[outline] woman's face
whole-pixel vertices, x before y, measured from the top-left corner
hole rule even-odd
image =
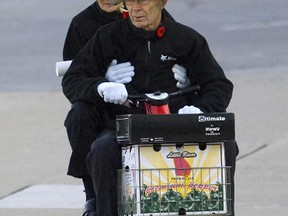
[[[97,0],[97,1],[99,5],[102,10],[109,13],[113,12],[117,10],[121,7],[122,3],[115,5],[112,4],[108,1],[110,0]]]

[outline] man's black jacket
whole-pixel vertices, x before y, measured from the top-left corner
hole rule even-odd
[[[172,68],[175,63],[182,65],[186,68],[192,85],[201,85],[201,92],[196,96],[191,94],[189,100],[195,106],[206,112],[225,112],[232,96],[233,84],[226,78],[222,69],[216,61],[211,53],[205,38],[191,28],[165,18],[165,15],[161,24],[157,30],[148,32],[133,26],[129,19],[116,21],[101,28],[98,31],[79,53],[74,59],[70,67],[63,78],[62,84],[64,93],[71,103],[78,101],[84,101],[97,104],[96,103],[103,99],[97,94],[97,86],[102,82],[108,81],[104,78],[108,67],[113,59],[117,59],[118,63],[125,62],[130,62],[135,68],[135,74],[131,83],[125,84],[129,93],[148,93],[158,91],[164,91],[169,92],[176,91],[176,81],[173,76]],[[172,113],[176,113],[180,107],[181,108],[188,103],[185,97],[170,100],[170,106]],[[129,108],[119,105],[111,105],[109,113],[122,114],[130,112]],[[158,33],[164,30],[164,35]]]

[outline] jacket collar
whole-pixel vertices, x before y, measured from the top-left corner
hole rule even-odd
[[[136,35],[141,37],[145,39],[152,39],[161,38],[165,36],[165,30],[168,25],[168,21],[169,22],[166,16],[165,16],[162,11],[162,19],[160,24],[156,30],[148,31],[140,28],[136,28],[132,23],[130,19],[127,19],[130,21],[128,21],[131,28]],[[162,33],[159,32],[162,31]]]

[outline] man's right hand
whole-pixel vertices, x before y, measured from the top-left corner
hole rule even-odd
[[[104,82],[98,85],[97,90],[100,96],[103,97],[104,101],[107,102],[117,104],[123,104],[127,101],[128,95],[128,93],[124,84],[120,83],[110,82]]]
[[[132,78],[135,74],[134,70],[134,66],[133,65],[132,67],[130,62],[128,62],[117,64],[117,60],[115,59],[113,59],[106,73],[105,77],[108,81],[118,83],[128,83],[132,81]]]

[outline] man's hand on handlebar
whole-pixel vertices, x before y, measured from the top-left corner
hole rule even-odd
[[[104,101],[106,102],[123,105],[127,101],[128,95],[128,93],[124,84],[120,83],[110,82],[104,82],[98,85],[97,90],[100,96],[103,97]]]
[[[191,84],[189,78],[188,78],[186,69],[183,66],[176,64],[172,67],[172,71],[174,74],[174,79],[175,77],[176,81],[178,81],[176,85],[178,87],[176,88],[182,89],[190,86]]]
[[[133,65],[132,67],[130,62],[128,62],[117,64],[117,60],[115,58],[111,63],[106,73],[105,77],[108,81],[118,83],[128,83],[132,81],[132,78],[135,74]]]
[[[199,114],[203,113],[200,109],[194,106],[186,106],[188,105],[184,106],[183,108],[179,109],[178,114]]]

